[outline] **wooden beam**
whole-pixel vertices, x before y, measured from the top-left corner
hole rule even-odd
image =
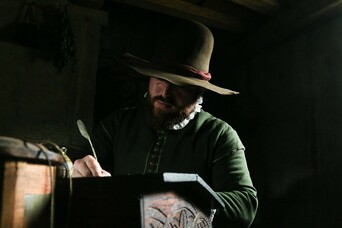
[[[278,1],[274,0],[231,0],[231,2],[242,6],[258,12],[267,15],[271,15],[278,11],[280,8]]]
[[[189,3],[184,1],[178,0],[120,0],[111,0],[111,1],[130,5],[142,8],[164,14],[180,18],[187,19],[196,20],[210,26],[214,27],[238,34],[244,33],[247,29],[245,24],[238,18],[222,13]]]
[[[342,15],[342,0],[305,0],[297,5],[296,7],[283,13],[268,24],[260,29],[257,33],[252,34],[240,43],[241,50],[243,55],[249,55],[254,52],[263,48],[274,44],[281,41],[289,36],[295,32],[299,30],[313,25],[314,23],[330,16]]]

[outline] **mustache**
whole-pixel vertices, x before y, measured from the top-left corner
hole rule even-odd
[[[153,102],[157,100],[167,103],[171,105],[176,106],[176,102],[174,98],[172,97],[164,98],[166,97],[161,96],[157,96],[152,98]]]

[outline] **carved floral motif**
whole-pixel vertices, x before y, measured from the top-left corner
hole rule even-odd
[[[143,200],[144,210],[144,227],[147,228],[211,228],[212,226],[211,222],[208,217],[197,208],[188,202],[173,193],[164,193],[155,195],[145,196]]]

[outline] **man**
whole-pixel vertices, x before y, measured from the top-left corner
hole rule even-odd
[[[238,94],[237,92],[214,85],[210,83],[209,63],[213,49],[213,36],[209,29],[200,23],[188,21],[184,21],[177,26],[161,36],[156,53],[150,62],[138,58],[131,55],[126,55],[126,64],[140,75],[149,77],[149,86],[145,104],[141,107],[126,109],[117,111],[101,122],[94,134],[94,145],[98,153],[98,163],[91,155],[75,161],[73,177],[121,175],[144,173],[142,174],[169,172],[190,173],[197,173],[214,189],[225,204],[225,210],[217,216],[217,222],[232,227],[236,225],[247,228],[252,222],[255,216],[258,203],[256,193],[250,177],[244,153],[245,149],[236,132],[225,122],[202,110],[203,92],[207,90],[224,95]]]

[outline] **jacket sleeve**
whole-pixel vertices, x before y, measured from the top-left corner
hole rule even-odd
[[[94,147],[97,152],[98,161],[103,169],[111,173],[112,173],[113,167],[113,153],[114,141],[116,130],[118,123],[118,118],[117,113],[113,113],[113,114],[109,116],[100,122],[96,127],[93,133],[93,137],[94,141],[93,140]]]
[[[225,205],[225,209],[219,212],[217,217],[216,226],[213,227],[221,227],[224,223],[226,228],[228,223],[232,227],[249,227],[253,221],[255,217],[258,205],[257,192],[252,182],[244,153],[245,149],[236,132],[228,125],[224,125],[223,129],[217,137],[215,147],[214,159],[212,163],[212,184],[213,188]]]

